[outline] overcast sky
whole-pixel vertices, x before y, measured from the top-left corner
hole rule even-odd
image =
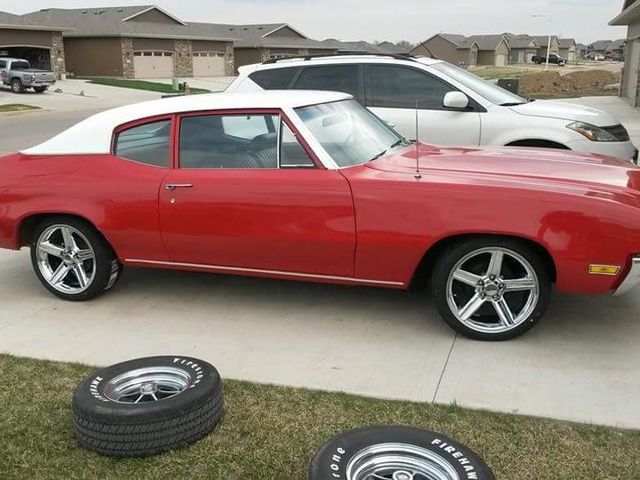
[[[608,21],[621,11],[623,0],[321,0],[155,0],[157,4],[172,12],[184,20],[218,23],[250,23],[287,22],[315,39],[336,38],[343,40],[407,40],[414,42],[425,39],[439,32],[466,34],[497,33],[508,31],[515,33],[544,34],[550,33],[574,38],[583,43],[604,39],[625,38],[625,28],[607,26]],[[151,4],[154,0],[21,0],[17,2],[0,0],[0,9],[15,13],[22,13],[48,7],[71,8]],[[545,14],[552,16],[552,22],[539,18],[531,18],[532,14]]]

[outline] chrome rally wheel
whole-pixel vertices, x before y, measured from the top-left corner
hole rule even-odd
[[[37,240],[35,247],[37,251],[37,265],[45,281],[54,289],[66,294],[78,294],[84,292],[94,282],[96,271],[96,258],[93,248],[87,239],[80,231],[69,225],[55,224],[44,230]]]
[[[469,478],[480,480],[493,480],[494,476],[488,465],[472,450],[453,439],[438,433],[411,427],[387,425],[381,426],[369,426],[341,433],[326,442],[318,451],[311,462],[308,480],[327,480],[331,479],[354,480],[465,480]]]
[[[541,318],[548,302],[551,284],[547,264],[536,249],[521,241],[510,239],[477,238],[462,242],[443,254],[435,266],[432,280],[434,297],[443,318],[456,330],[471,338],[485,340],[504,340],[516,337],[527,331]]]
[[[141,368],[125,372],[107,382],[104,391],[104,395],[114,402],[134,404],[164,400],[180,394],[188,388],[192,379],[189,371],[168,366]]]

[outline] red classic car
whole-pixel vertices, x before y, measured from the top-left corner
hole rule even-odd
[[[563,292],[624,293],[640,281],[640,231],[640,169],[609,157],[556,150],[513,148],[440,148],[407,141],[345,93],[291,91],[189,96],[148,102],[103,112],[84,121],[39,146],[0,158],[0,248],[17,249],[29,245],[35,274],[49,291],[66,300],[87,300],[111,288],[127,265],[404,289],[429,286],[442,317],[456,330],[475,339],[504,340],[524,333],[540,319],[548,303],[552,285]]]

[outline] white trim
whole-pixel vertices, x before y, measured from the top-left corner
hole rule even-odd
[[[187,24],[180,19],[169,12],[158,6],[154,5],[121,20],[124,22],[131,20],[141,15],[153,10],[157,10],[184,26]]]
[[[405,286],[402,282],[383,281],[379,280],[361,279],[349,277],[314,274],[308,274],[293,272],[236,267],[219,266],[211,265],[160,261],[136,259],[125,259],[124,262],[161,266],[159,265],[178,267],[193,268],[232,272],[276,275],[289,277],[306,278],[322,280],[344,281],[353,283],[377,285],[398,286]]]
[[[287,27],[294,31],[294,32],[298,34],[304,39],[309,39],[308,37],[301,32],[290,25],[288,24],[283,24],[275,29],[263,35],[261,38],[265,38],[270,35],[282,29]]]

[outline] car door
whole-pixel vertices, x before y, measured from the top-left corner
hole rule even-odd
[[[160,196],[160,213],[162,234],[171,262],[210,266],[234,273],[285,273],[352,277],[355,245],[355,222],[351,192],[347,181],[338,171],[325,169],[312,157],[277,111],[192,114],[179,117],[177,164],[165,179]]]
[[[449,92],[459,90],[442,80],[417,68],[402,65],[380,64],[367,64],[365,71],[366,106],[374,113],[387,122],[408,139],[416,139],[416,106],[417,106],[420,141],[437,145],[479,145],[481,129],[480,107],[471,100],[469,108],[463,111],[447,109],[443,105],[445,95]]]

